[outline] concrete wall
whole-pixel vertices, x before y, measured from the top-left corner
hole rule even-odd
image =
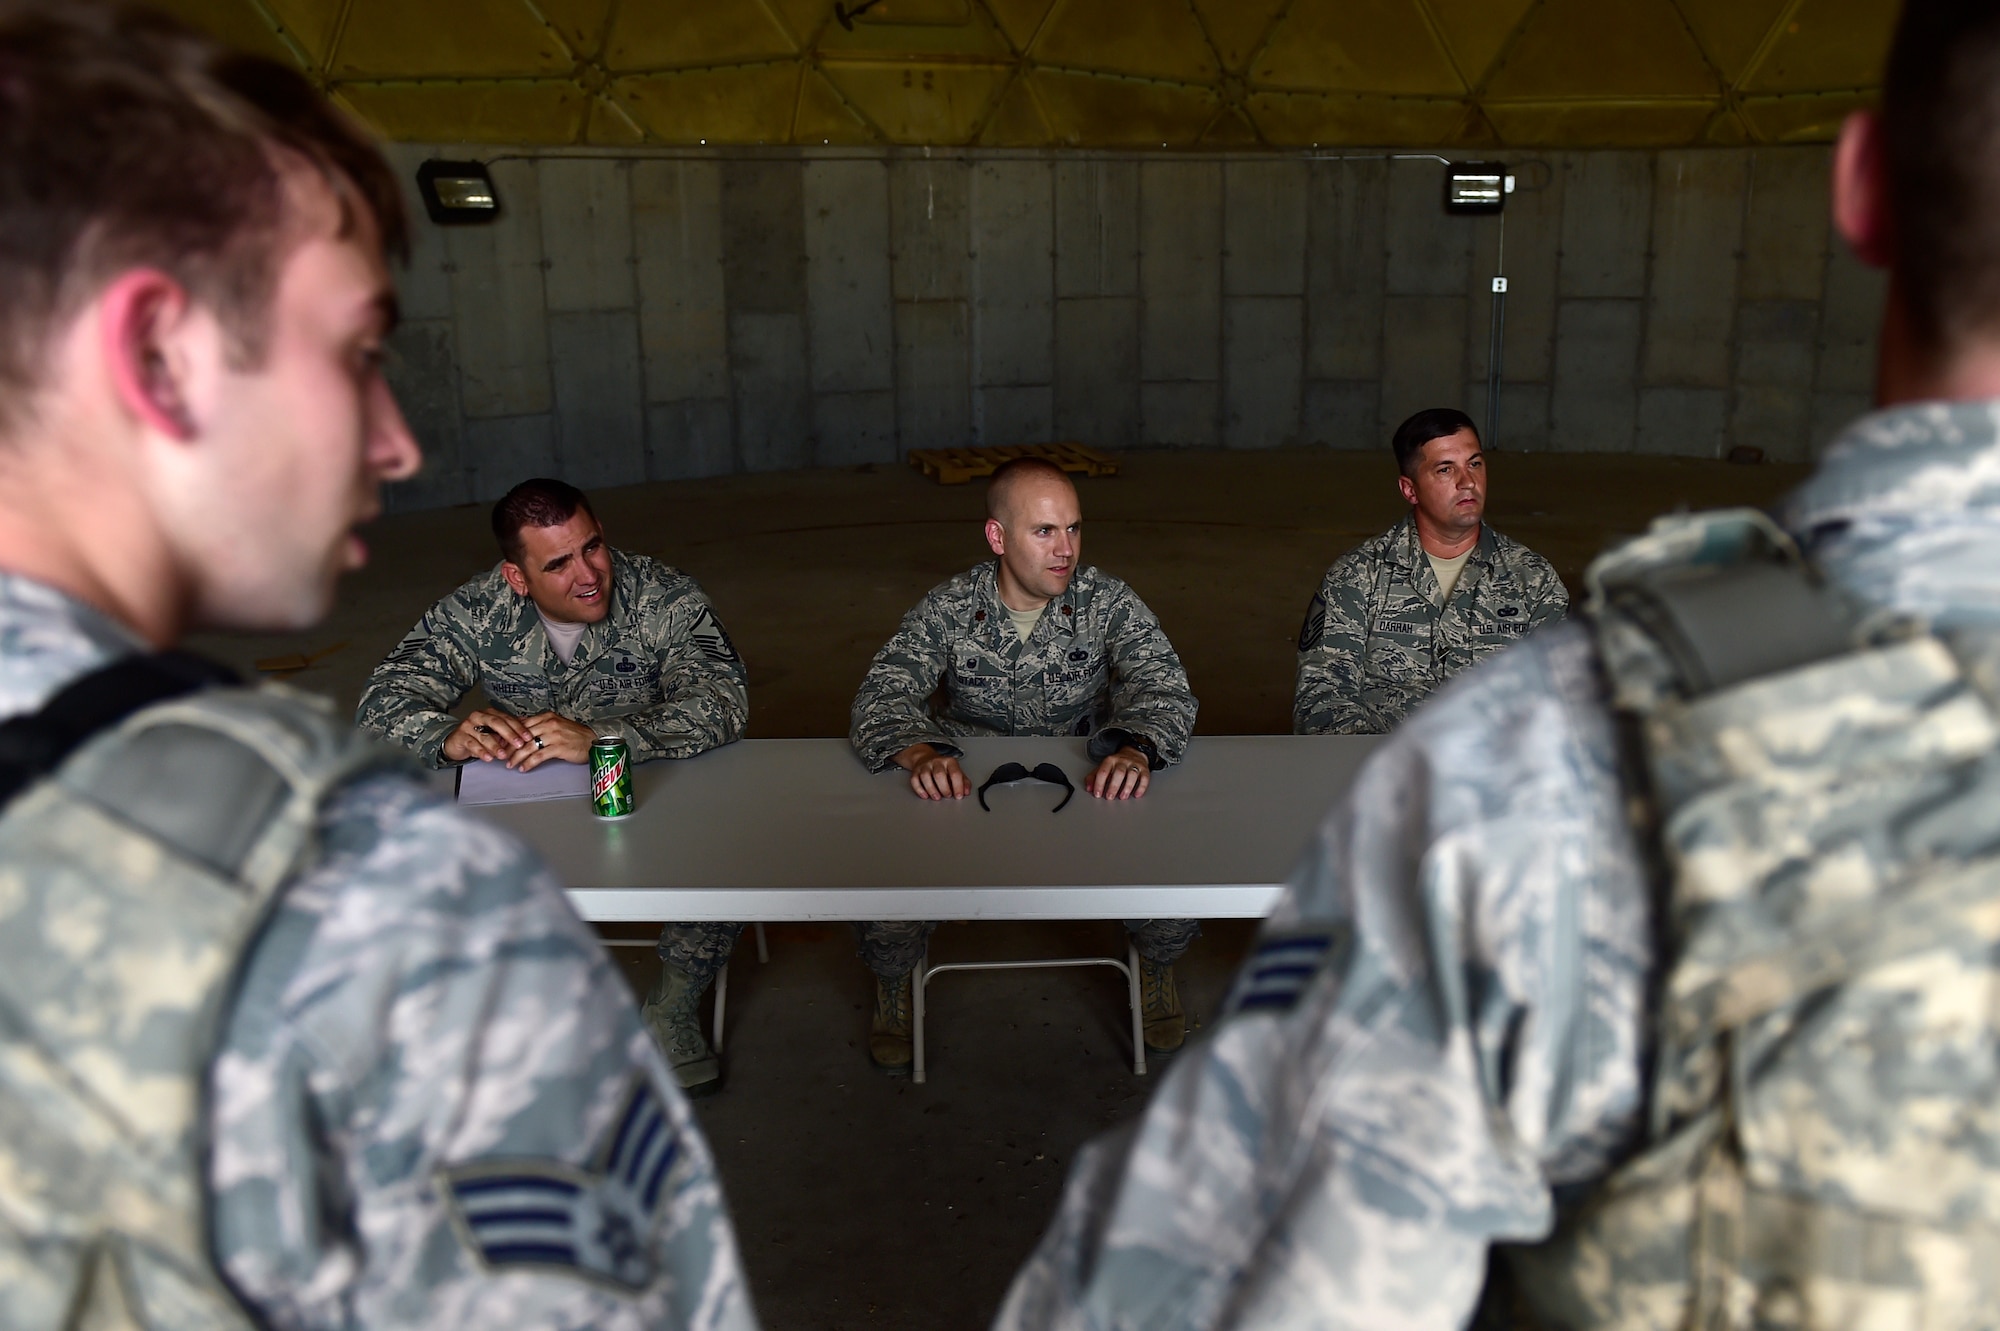
[[[491,499],[525,476],[553,472],[586,487],[779,468],[894,463],[910,448],[1073,439],[1100,446],[1381,447],[1400,418],[1426,405],[1458,405],[1484,421],[1493,275],[1507,274],[1500,447],[1716,456],[1747,443],[1774,459],[1806,459],[1867,402],[1882,286],[1827,233],[1825,148],[1562,152],[1516,158],[1518,186],[1502,218],[1444,214],[1441,163],[1428,159],[984,153],[927,156],[916,150],[693,156],[491,155],[504,216],[489,227],[437,228],[419,215],[392,375],[432,463],[394,502],[403,509]],[[451,152],[399,144],[393,151],[406,180],[425,157]]]

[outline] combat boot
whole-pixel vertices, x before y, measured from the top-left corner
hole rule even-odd
[[[913,1059],[913,970],[892,981],[876,978],[876,998],[869,1040],[870,1061],[877,1067],[893,1076],[909,1075]]]
[[[1169,1053],[1181,1047],[1186,1035],[1186,1022],[1171,964],[1160,964],[1140,956],[1140,989],[1143,1041],[1148,1050],[1158,1053]]]
[[[660,975],[641,1012],[643,1022],[669,1064],[682,1090],[694,1097],[718,1089],[720,1081],[719,1061],[709,1048],[700,1026],[700,998],[705,987],[677,968],[663,962]]]

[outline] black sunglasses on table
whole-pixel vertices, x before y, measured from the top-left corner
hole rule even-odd
[[[992,811],[986,800],[986,790],[995,785],[1003,785],[1032,779],[1062,786],[1067,793],[1051,812],[1059,812],[1074,796],[1074,787],[1064,770],[1052,763],[1040,763],[1031,771],[1021,763],[1009,762],[996,769],[978,789],[978,799],[983,810]]]

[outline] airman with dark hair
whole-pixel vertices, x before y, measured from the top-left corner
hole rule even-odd
[[[1411,512],[1388,531],[1342,556],[1328,571],[1308,610],[1299,636],[1293,731],[1300,734],[1386,733],[1438,686],[1477,661],[1567,613],[1568,593],[1548,561],[1485,524],[1486,460],[1474,423],[1457,409],[1439,408],[1418,412],[1399,427],[1391,441],[1399,472],[1397,484]]]
[[[409,749],[432,768],[480,760],[529,771],[552,759],[584,764],[596,736],[624,738],[633,761],[690,757],[741,738],[748,716],[747,673],[729,636],[695,579],[659,561],[611,548],[584,493],[557,479],[522,481],[494,506],[492,524],[502,561],[437,602],[370,674],[355,717],[359,728]],[[728,959],[741,923],[669,923],[660,934],[661,975],[641,1014],[685,1090],[696,1094],[719,1086],[721,1067],[701,1031],[697,1010],[701,996]],[[452,712],[476,686],[486,701],[461,719]]]

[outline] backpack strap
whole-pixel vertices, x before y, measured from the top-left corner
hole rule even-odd
[[[1783,558],[1764,558],[1730,566],[1649,571],[1607,592],[1608,608],[1642,629],[1670,662],[1687,697],[1716,692],[1753,679],[1783,673],[1854,651],[1857,625],[1851,608],[1803,564]]]
[[[1658,517],[1646,532],[1602,554],[1585,572],[1586,611],[1593,622],[1617,709],[1648,714],[1672,698],[1687,701],[1761,677],[1784,673],[1860,650],[1875,636],[1863,611],[1816,574],[1791,536],[1759,509],[1736,509]]]
[[[40,710],[0,721],[0,810],[33,783],[53,773],[82,743],[147,707],[207,688],[238,684],[241,679],[231,669],[191,653],[172,651],[128,656],[75,679],[47,700]]]

